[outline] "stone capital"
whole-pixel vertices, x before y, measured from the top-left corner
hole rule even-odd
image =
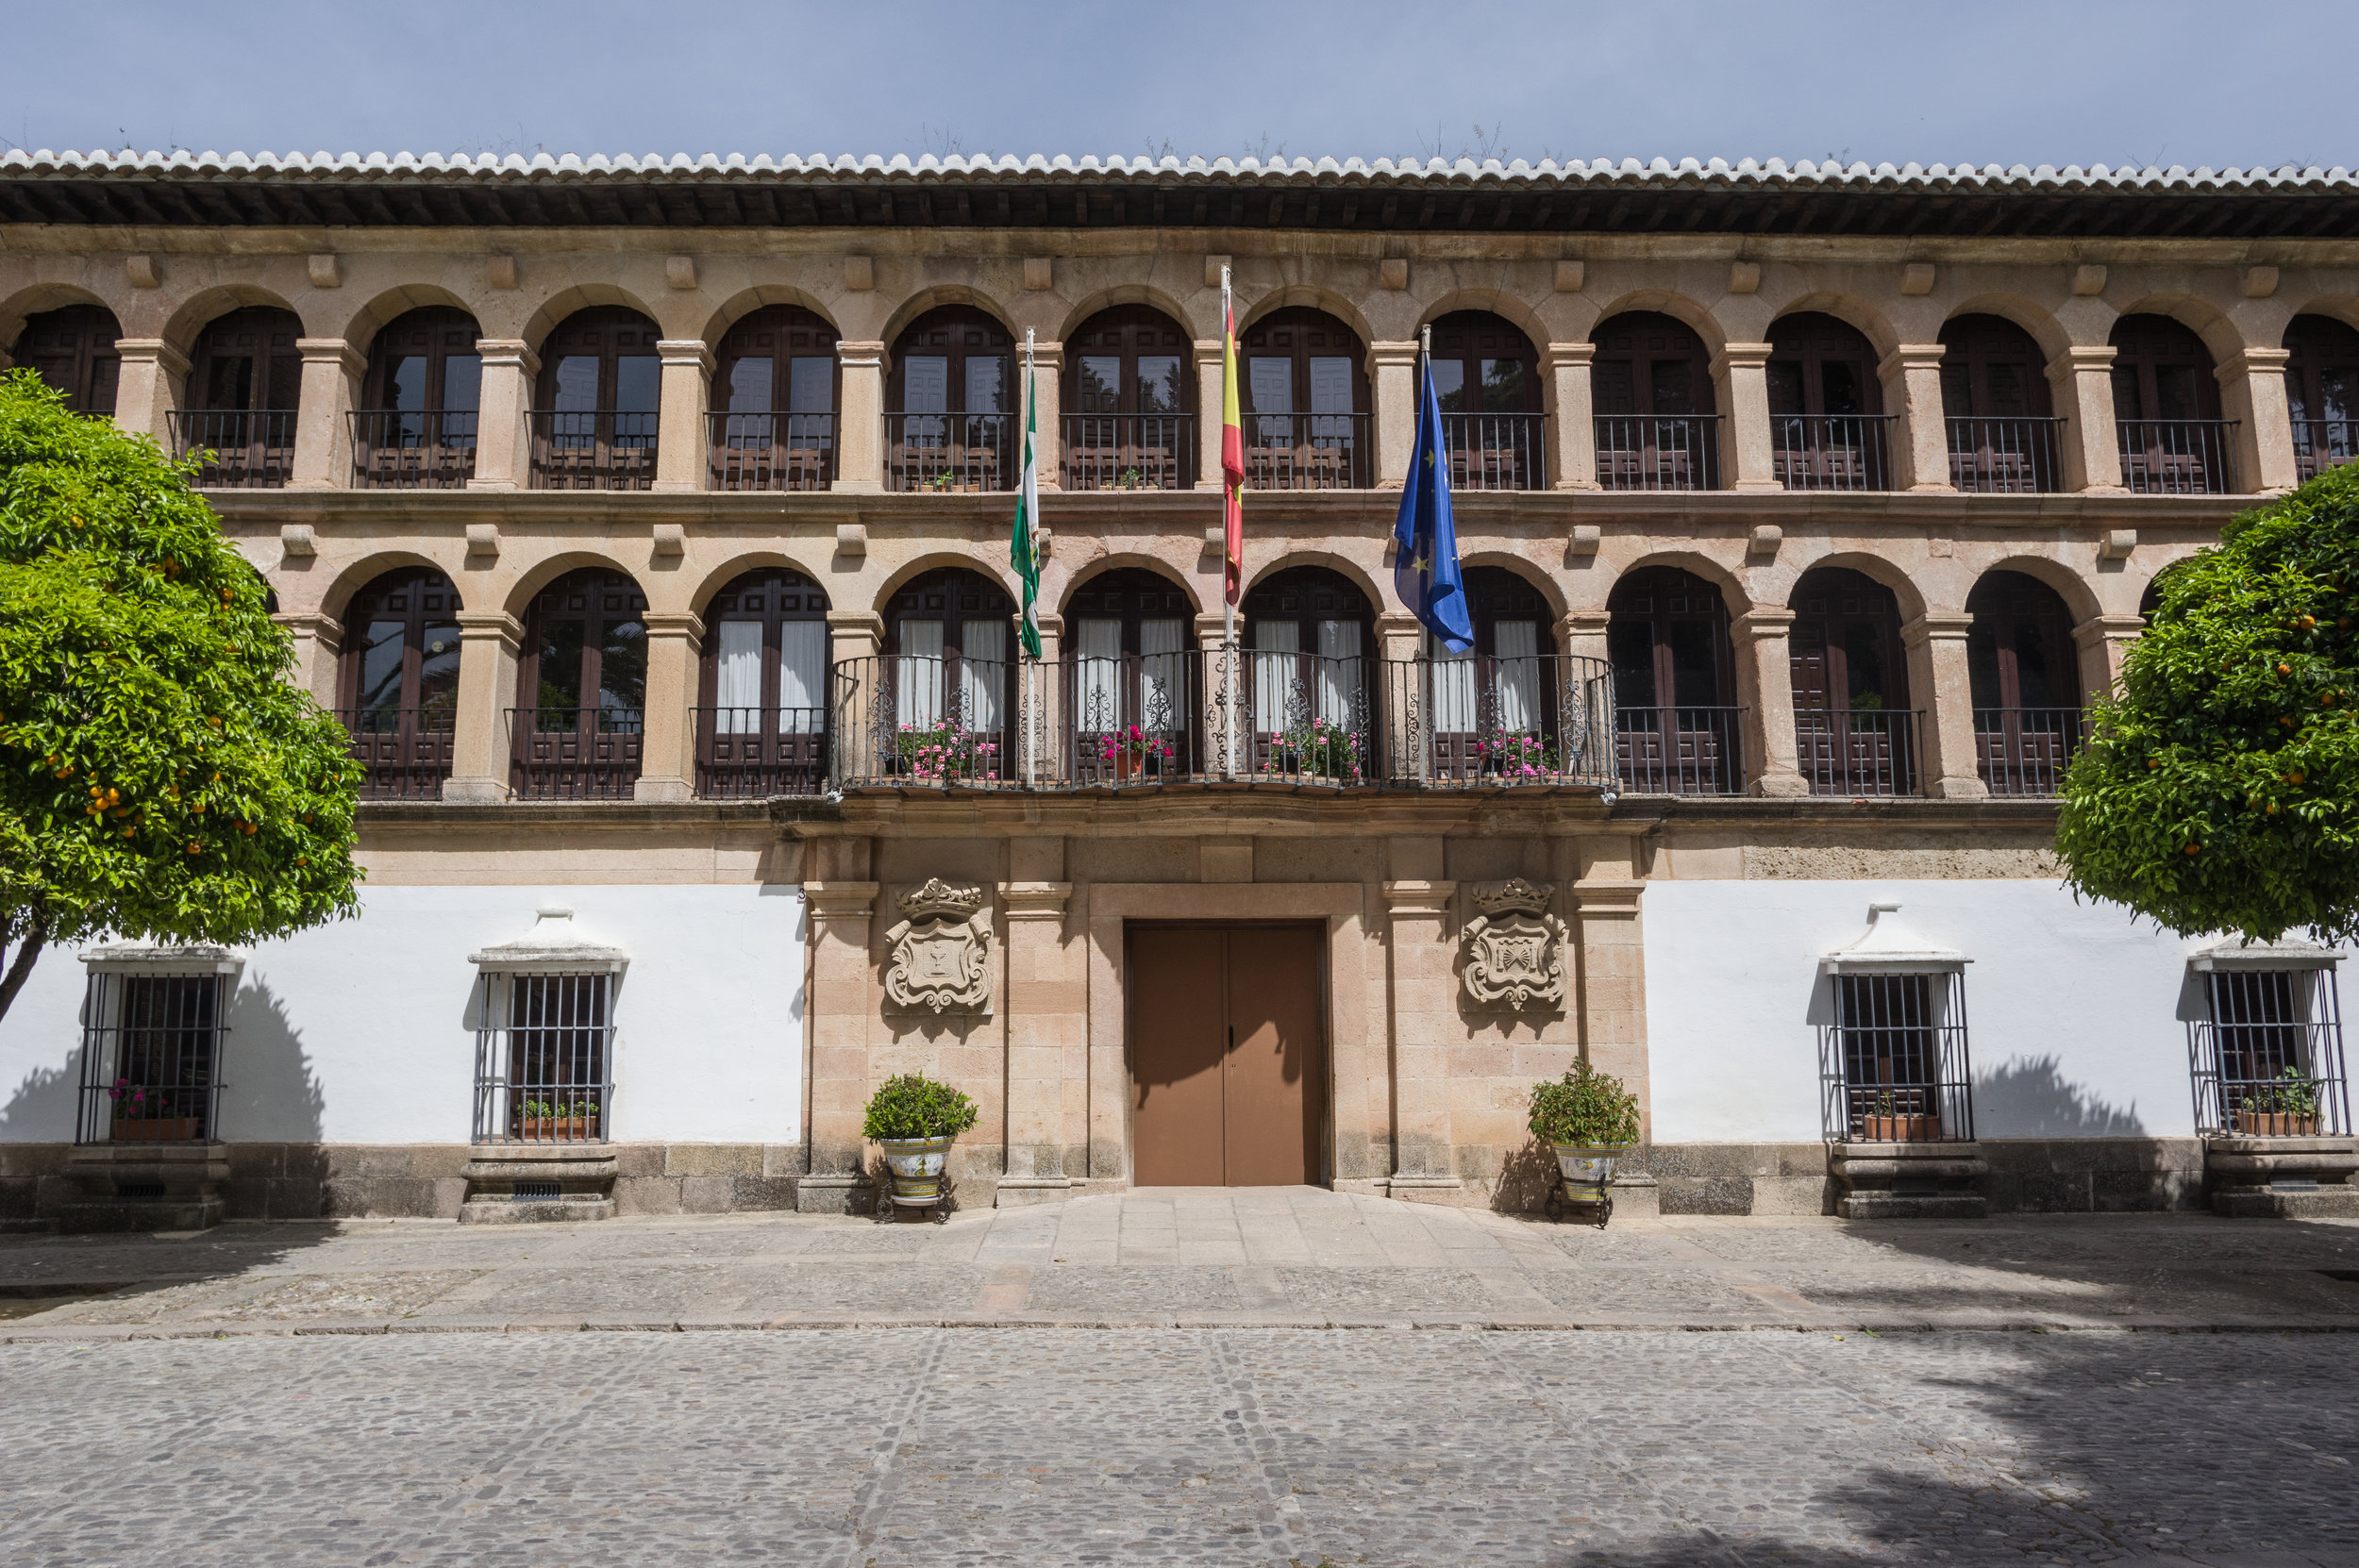
[[[656,345],[659,357],[663,364],[693,363],[709,375],[714,367],[714,358],[710,347],[701,340],[660,340]]]
[[[802,890],[813,917],[823,922],[843,921],[866,921],[872,914],[879,885],[876,882],[806,881]]]
[[[342,622],[333,616],[315,611],[311,612],[281,612],[270,616],[274,623],[285,627],[297,637],[310,637],[325,647],[334,648],[340,646],[343,629]]]
[[[882,341],[863,341],[839,340],[836,346],[839,362],[845,367],[881,368],[887,346]]]
[[[1594,363],[1596,346],[1593,342],[1548,342],[1541,351],[1541,364],[1544,372],[1557,368],[1588,367]]]
[[[497,340],[485,338],[477,340],[475,347],[484,366],[511,366],[520,370],[527,376],[536,375],[540,368],[540,357],[525,340]]]
[[[1568,609],[1557,622],[1559,632],[1567,639],[1575,639],[1603,636],[1609,631],[1612,618],[1610,610],[1601,608]]]
[[[641,620],[650,638],[698,640],[705,634],[705,624],[699,616],[692,612],[647,611],[642,614]]]
[[[2217,366],[2215,377],[2224,385],[2248,375],[2282,376],[2285,373],[2291,355],[2287,349],[2254,346],[2248,348]]]
[[[1880,377],[1914,370],[1929,370],[1937,369],[1946,353],[1946,345],[1937,342],[1927,344],[1899,344],[1878,364],[1877,371]]]
[[[521,646],[523,626],[518,618],[503,610],[461,610],[453,613],[460,626],[462,641],[498,641],[511,653]]]
[[[2111,344],[2074,344],[2067,347],[2046,365],[2046,374],[2051,377],[2070,374],[2109,374],[2118,351]]]
[[[1452,907],[1457,887],[1456,881],[1400,880],[1382,883],[1382,892],[1390,914],[1395,918],[1409,916],[1447,916]]]
[[[1973,623],[1973,616],[1961,612],[1940,612],[1929,611],[1903,624],[1899,630],[1904,646],[1914,647],[1937,641],[1962,641],[1967,637]]]
[[[164,339],[118,338],[113,347],[125,362],[151,361],[159,364],[170,374],[176,376],[186,376],[192,363],[188,356]]]
[[[1575,882],[1570,890],[1578,911],[1582,918],[1632,919],[1637,917],[1645,885],[1644,881],[1618,879],[1598,879]]]
[[[1798,618],[1796,611],[1784,607],[1760,607],[1732,618],[1732,626],[1738,634],[1756,641],[1787,638],[1793,622]]]
[[[1733,370],[1762,370],[1774,350],[1774,344],[1758,342],[1731,342],[1722,345],[1712,357],[1710,371],[1715,377]]]
[[[2105,642],[2125,641],[2138,637],[2146,628],[2145,617],[2133,614],[2100,614],[2072,626],[2071,631],[2076,646],[2085,649]]]
[[[1418,342],[1413,341],[1374,341],[1368,345],[1367,365],[1371,375],[1380,368],[1397,367],[1414,367],[1419,348]]]
[[[347,375],[357,377],[367,371],[367,359],[364,353],[343,339],[321,338],[298,338],[295,345],[304,362],[335,361]]]
[[[1073,886],[1068,882],[1003,882],[996,885],[1006,919],[1012,923],[1033,921],[1062,921],[1066,911]]]
[[[1213,365],[1216,366],[1221,362],[1224,345],[1221,340],[1194,340],[1192,344],[1195,359],[1198,366]]]

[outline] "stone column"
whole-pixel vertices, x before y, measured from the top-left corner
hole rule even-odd
[[[1414,342],[1379,342],[1371,343],[1366,362],[1373,397],[1374,489],[1399,489],[1404,485],[1414,447],[1417,414],[1414,368],[1418,344]]]
[[[883,620],[878,613],[862,610],[828,611],[830,665],[828,705],[831,751],[828,777],[839,787],[847,776],[873,777],[881,776],[889,739],[878,732],[879,716],[873,710],[882,689],[878,658],[882,640]],[[889,725],[893,715],[885,714],[882,721]]]
[[[1426,691],[1417,662],[1424,651],[1424,631],[1416,617],[1403,610],[1381,610],[1374,617],[1378,662],[1367,683],[1370,699],[1377,706],[1376,724],[1386,743],[1387,755],[1369,759],[1381,778],[1424,780],[1431,776],[1431,715],[1424,710]]]
[[[1610,612],[1602,609],[1576,609],[1568,611],[1557,621],[1556,629],[1559,648],[1567,656],[1596,659],[1602,663],[1609,661],[1608,639]]]
[[[1035,342],[1033,351],[1037,424],[1036,452],[1039,467],[1039,488],[1044,492],[1062,489],[1062,403],[1064,346],[1062,342]],[[1020,482],[1023,455],[1023,409],[1019,398],[1015,430],[1008,451],[1012,482]]]
[[[1722,411],[1720,450],[1723,488],[1737,492],[1777,492],[1784,488],[1776,477],[1766,392],[1765,364],[1773,346],[1765,342],[1728,342],[1714,357],[1711,365],[1718,409]]]
[[[1735,618],[1732,626],[1739,649],[1735,666],[1739,700],[1746,708],[1745,739],[1749,793],[1763,796],[1796,797],[1810,793],[1808,781],[1799,774],[1793,698],[1789,633],[1796,612],[1784,608],[1758,608]]]
[[[2283,348],[2250,347],[2215,372],[2221,390],[2223,417],[2234,422],[2234,482],[2240,491],[2263,494],[2282,493],[2299,483],[2293,434],[2284,377],[2290,353]]]
[[[321,707],[333,710],[338,705],[339,661],[343,626],[336,619],[322,613],[278,613],[271,618],[289,631],[293,642],[295,663],[293,684],[310,694]]]
[[[1940,369],[1946,347],[1938,343],[1899,345],[1878,365],[1887,412],[1899,415],[1890,456],[1895,470],[1891,482],[1894,490],[1939,492],[1953,492]]]
[[[1652,1142],[1651,1099],[1646,1018],[1644,950],[1641,907],[1644,883],[1638,876],[1637,841],[1618,834],[1583,839],[1579,843],[1581,875],[1571,890],[1578,957],[1580,1039],[1582,1057],[1595,1070],[1616,1076],[1639,1099],[1643,1142]]]
[[[711,352],[701,340],[663,340],[657,342],[661,370],[656,476],[652,488],[657,493],[694,493],[706,489],[710,461],[707,414],[710,378],[715,362]]]
[[[298,339],[295,344],[303,359],[289,490],[325,490],[349,487],[352,467],[349,414],[357,405],[360,383],[367,363],[365,355],[342,339]]]
[[[456,616],[460,627],[460,671],[454,724],[453,772],[443,787],[444,801],[476,803],[504,801],[510,795],[510,709],[515,699],[522,625],[515,617],[500,610],[460,611]]]
[[[634,787],[634,799],[644,802],[682,802],[694,798],[695,775],[694,763],[694,729],[693,715],[697,692],[700,645],[705,627],[699,616],[684,612],[648,612],[642,616],[648,639],[645,703],[643,722],[641,775]]]
[[[185,380],[192,365],[187,356],[162,339],[119,339],[114,345],[121,357],[114,421],[127,434],[153,436],[168,453],[173,446],[170,414],[181,406]]]
[[[811,984],[807,1003],[811,1014],[811,1058],[809,1069],[810,1103],[806,1108],[811,1176],[798,1185],[797,1209],[807,1212],[844,1211],[853,1204],[852,1193],[864,1185],[863,1106],[870,1092],[869,1040],[873,997],[872,927],[878,885],[872,880],[809,879],[804,883],[812,945]],[[828,843],[823,859],[867,864],[866,840],[851,843]]]
[[[1600,488],[1598,475],[1592,371],[1596,345],[1585,342],[1550,342],[1542,350],[1541,366],[1545,409],[1549,420],[1546,452],[1550,489],[1594,491]]]
[[[830,488],[846,493],[878,493],[884,490],[884,406],[886,344],[879,341],[838,341],[841,385],[836,474]]]
[[[2077,344],[2067,348],[2046,367],[2055,409],[2063,415],[2060,481],[2066,490],[2102,494],[2128,493],[2121,480],[2121,462],[2110,379],[2116,351],[2111,345]]]
[[[1219,340],[1196,340],[1193,345],[1198,391],[1198,414],[1199,454],[1196,486],[1217,492],[1222,483],[1221,449],[1224,411],[1222,343]]]
[[[1398,880],[1381,884],[1390,925],[1389,957],[1392,968],[1394,1066],[1397,1110],[1394,1130],[1395,1162],[1390,1190],[1395,1197],[1430,1197],[1447,1201],[1464,1188],[1455,1164],[1451,1114],[1450,1045],[1458,1031],[1453,959],[1455,881]]]
[[[1965,613],[1928,612],[1905,624],[1901,629],[1911,691],[1921,712],[1917,740],[1919,786],[1928,796],[1951,799],[1983,799],[1990,792],[1980,776],[1973,719],[1972,695],[1966,647],[1972,618]]]
[[[996,1200],[1002,1206],[1061,1199],[1072,1185],[1072,1175],[1085,1171],[1087,1156],[1088,1019],[1084,949],[1064,942],[1064,921],[1072,886],[1065,880],[1025,880],[998,884],[1006,923],[1007,997],[1006,1166]],[[1015,840],[1011,848],[1021,870],[1062,869],[1062,839]]]
[[[528,414],[540,360],[523,340],[480,340],[475,345],[481,359],[476,463],[468,489],[505,492],[524,489],[530,483],[530,434]]]
[[[2123,658],[2129,645],[2146,629],[2144,616],[2133,614],[2100,614],[2071,628],[2078,651],[2083,703],[2115,692],[2118,685]]]

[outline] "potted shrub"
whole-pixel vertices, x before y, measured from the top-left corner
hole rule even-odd
[[[2235,1130],[2238,1135],[2257,1137],[2315,1137],[2318,1127],[2317,1082],[2288,1065],[2277,1079],[2244,1093],[2235,1112]]]
[[[1560,1080],[1536,1083],[1530,1093],[1530,1130],[1554,1150],[1561,1183],[1550,1190],[1549,1208],[1552,1215],[1563,1199],[1599,1206],[1602,1219],[1611,1213],[1611,1185],[1620,1159],[1640,1139],[1638,1101],[1617,1077],[1597,1072],[1586,1060],[1578,1062]]]
[[[863,1135],[881,1145],[891,1175],[890,1202],[878,1204],[879,1219],[891,1218],[901,1208],[934,1208],[937,1223],[947,1218],[945,1165],[957,1135],[975,1125],[979,1110],[973,1099],[950,1086],[915,1074],[894,1076],[879,1087],[866,1104]]]
[[[1867,1142],[1935,1142],[1941,1137],[1941,1119],[1937,1110],[1923,1110],[1921,1092],[1906,1092],[1898,1099],[1890,1090],[1879,1090],[1873,1096],[1870,1109],[1862,1116],[1861,1140]],[[1902,1109],[1903,1102],[1914,1102],[1917,1109]]]
[[[527,1099],[516,1103],[511,1115],[512,1136],[527,1142],[580,1142],[594,1138],[599,1109],[595,1101],[583,1099],[553,1100]]]
[[[1266,771],[1291,774],[1350,784],[1363,782],[1360,750],[1361,734],[1323,717],[1313,718],[1306,727],[1272,735],[1272,759]]]
[[[135,1085],[121,1076],[107,1092],[112,1101],[110,1137],[113,1142],[183,1142],[197,1139],[200,1118],[176,1107],[170,1093]]]
[[[1107,734],[1101,742],[1101,759],[1111,764],[1116,783],[1129,783],[1152,769],[1160,773],[1160,760],[1172,756],[1173,749],[1169,742],[1161,742],[1150,737],[1136,724]]]

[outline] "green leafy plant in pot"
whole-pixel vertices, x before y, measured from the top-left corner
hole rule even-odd
[[[900,1208],[933,1208],[938,1223],[947,1218],[945,1172],[947,1155],[958,1134],[975,1126],[979,1108],[969,1096],[950,1086],[912,1073],[894,1077],[881,1084],[866,1105],[862,1134],[881,1146],[891,1174],[890,1204],[878,1204],[879,1219],[891,1218]]]
[[[1552,1218],[1564,1199],[1598,1206],[1600,1226],[1611,1213],[1611,1186],[1620,1159],[1640,1138],[1638,1099],[1617,1077],[1596,1072],[1587,1061],[1580,1061],[1559,1080],[1535,1083],[1530,1097],[1530,1130],[1555,1151],[1562,1185],[1551,1189],[1548,1205]]]

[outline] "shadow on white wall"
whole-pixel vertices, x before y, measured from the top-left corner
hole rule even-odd
[[[1977,1131],[1988,1137],[2054,1138],[2146,1136],[2147,1129],[2134,1106],[2116,1108],[2063,1076],[2055,1056],[2015,1059],[1997,1070],[1977,1072],[1974,1093]]]

